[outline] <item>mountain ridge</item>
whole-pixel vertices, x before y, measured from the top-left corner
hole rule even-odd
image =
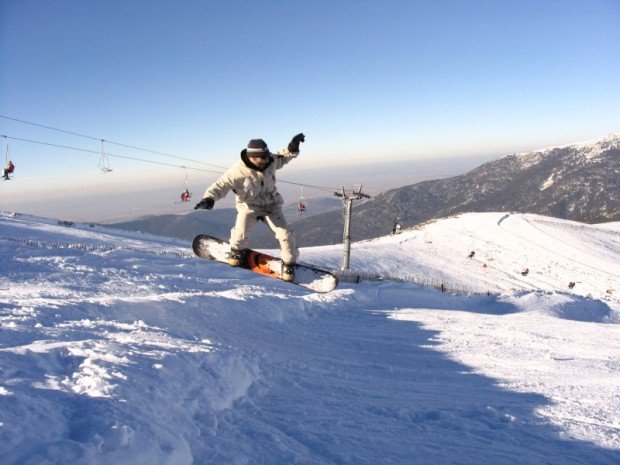
[[[389,233],[397,221],[404,227],[410,227],[429,220],[466,212],[513,211],[538,214],[588,223],[597,223],[620,220],[620,135],[611,135],[594,141],[508,155],[490,161],[464,174],[446,179],[426,181],[386,191],[368,200],[354,204],[352,216],[352,240],[368,239]],[[314,217],[296,224],[295,228],[299,243],[305,246],[340,242],[342,235],[342,216],[333,212]]]

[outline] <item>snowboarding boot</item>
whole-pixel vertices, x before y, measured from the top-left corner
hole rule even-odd
[[[243,265],[245,258],[245,250],[241,250],[231,249],[229,254],[228,257],[228,264],[234,267],[238,267]]]
[[[282,264],[281,273],[281,279],[284,281],[290,282],[294,280],[295,276],[294,264]]]

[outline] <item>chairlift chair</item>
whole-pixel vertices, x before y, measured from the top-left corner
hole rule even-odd
[[[297,212],[298,210],[298,215],[302,215],[306,210],[306,207],[303,194],[303,187],[301,187],[300,190],[300,195],[298,201],[298,205]]]
[[[103,173],[107,173],[112,172],[108,155],[105,153],[104,146],[104,142],[105,142],[102,138],[101,143],[101,153],[100,160],[98,164],[98,166]]]
[[[12,161],[11,158],[9,151],[9,146],[7,136],[3,136],[5,140],[5,153],[6,165],[3,171],[3,179],[5,180],[9,180],[12,178],[8,175],[13,173],[15,168],[15,166]]]
[[[191,198],[191,193],[189,189],[188,180],[188,175],[187,170],[185,166],[183,166],[183,167],[185,174],[185,178],[183,188],[183,190],[180,197],[181,198],[181,202],[189,202]]]

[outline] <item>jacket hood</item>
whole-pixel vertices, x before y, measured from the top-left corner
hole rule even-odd
[[[240,154],[241,158],[241,159],[246,166],[250,169],[261,172],[265,171],[274,161],[274,158],[271,156],[269,156],[269,162],[264,168],[260,168],[252,163],[249,158],[247,154],[247,149],[243,149]]]

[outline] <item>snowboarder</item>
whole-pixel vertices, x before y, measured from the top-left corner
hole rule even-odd
[[[4,180],[8,180],[10,179],[9,174],[13,173],[15,168],[15,167],[12,161],[9,161],[7,166],[4,170],[3,175]]]
[[[237,216],[235,224],[231,231],[230,242],[231,247],[228,262],[231,266],[242,266],[250,233],[260,220],[265,222],[275,234],[280,244],[282,265],[282,280],[289,281],[294,279],[294,265],[298,257],[298,252],[293,233],[289,229],[282,210],[283,200],[276,187],[276,170],[281,168],[299,155],[299,145],[306,140],[304,134],[300,133],[293,137],[287,148],[272,155],[263,139],[250,139],[246,149],[241,150],[240,159],[206,190],[201,201],[194,208],[211,210],[217,200],[224,198],[232,190],[236,195]]]

